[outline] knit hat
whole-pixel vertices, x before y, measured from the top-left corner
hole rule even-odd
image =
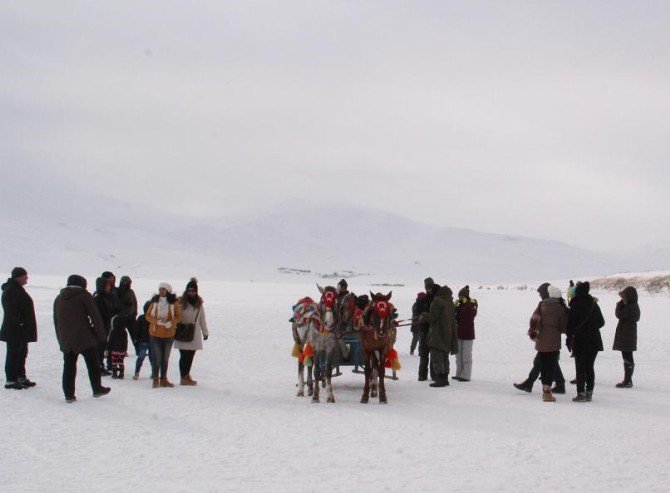
[[[545,299],[549,298],[549,293],[548,289],[550,285],[550,283],[542,283],[537,289],[537,291],[540,295],[541,299]]]
[[[87,281],[86,280],[83,276],[74,274],[68,277],[67,282],[67,286],[74,286],[79,287],[83,289],[86,289],[87,285]]]
[[[417,293],[417,299],[423,299],[427,297],[427,295],[424,291]]]
[[[555,286],[551,285],[548,288],[549,299],[550,298],[558,299],[562,298],[562,293],[561,289]]]
[[[348,287],[348,284],[346,280],[344,279],[342,279],[338,282],[338,286],[342,286],[346,288]]]
[[[159,290],[162,288],[166,289],[167,292],[171,294],[172,292],[172,287],[169,283],[165,282],[163,282],[159,284]]]
[[[15,267],[11,272],[11,277],[12,279],[16,279],[27,275],[28,274],[26,270],[24,268],[20,267]]]
[[[469,299],[470,297],[470,290],[469,285],[467,285],[461,289],[458,294],[458,297],[461,298],[465,298]]]
[[[429,277],[424,280],[424,286],[427,288],[434,286],[435,284],[434,280],[430,277]]]
[[[197,295],[198,291],[198,282],[197,278],[194,277],[193,276],[187,284],[185,290],[194,289]]]

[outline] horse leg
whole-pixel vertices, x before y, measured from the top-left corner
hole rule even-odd
[[[377,388],[378,390],[378,381],[379,375],[377,353],[373,352],[370,359],[370,365],[372,373],[371,393],[371,397],[377,397],[378,393]]]
[[[369,403],[370,386],[370,382],[372,377],[372,370],[371,368],[369,354],[365,352],[364,356],[365,368],[364,367],[365,381],[363,393],[361,400],[361,403]]]
[[[313,379],[312,374],[313,376],[313,366],[308,366],[307,369],[307,382],[308,396],[312,396],[313,394]]]
[[[320,390],[319,385],[321,373],[321,367],[317,360],[318,356],[315,354],[314,371],[314,381],[312,399],[312,403],[319,403],[319,394]]]
[[[328,363],[326,375],[327,387],[327,402],[330,403],[335,403],[335,400],[333,392],[331,378],[332,380],[333,366],[329,364]]]
[[[297,396],[299,397],[303,397],[304,395],[304,364],[299,362],[298,365],[298,387]]]
[[[379,364],[379,375],[380,373],[379,386],[380,391],[379,396],[379,401],[382,405],[387,403],[387,397],[385,387],[385,362],[387,353],[385,350],[380,359]]]

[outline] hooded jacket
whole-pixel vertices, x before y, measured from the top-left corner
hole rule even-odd
[[[448,353],[455,354],[458,352],[458,346],[456,330],[455,309],[453,301],[453,291],[447,286],[443,286],[437,292],[431,304],[429,312],[422,315],[420,321],[429,323],[428,344],[429,348],[443,351]]]
[[[604,351],[600,330],[605,324],[604,318],[596,299],[589,294],[590,288],[589,283],[580,283],[576,286],[575,295],[570,304],[567,333],[567,339],[572,345],[572,352],[593,352]]]
[[[103,326],[106,334],[109,334],[111,327],[111,320],[114,315],[114,302],[111,293],[106,293],[104,289],[108,281],[101,277],[96,279],[96,291],[93,296],[95,302],[103,322]]]
[[[120,281],[119,289],[117,290],[119,299],[119,315],[131,319],[131,322],[136,319],[138,311],[138,302],[134,291],[130,286],[130,278],[127,276],[123,276]]]
[[[464,294],[459,299],[455,308],[456,312],[457,328],[458,339],[463,340],[475,340],[475,331],[474,320],[477,314],[478,308],[478,302],[474,299],[470,299],[469,293],[461,293]]]
[[[145,315],[145,319],[149,324],[149,333],[151,337],[164,338],[174,338],[177,323],[181,322],[181,304],[177,302],[177,297],[170,292],[164,301],[157,295],[153,297],[151,303]],[[162,321],[159,316],[162,302],[167,302],[166,317]]]
[[[621,291],[620,295],[628,301],[625,304],[622,300],[617,303],[615,310],[615,314],[618,320],[613,346],[613,350],[631,352],[637,350],[637,323],[640,319],[640,309],[638,303],[638,293],[634,287],[630,286]]]
[[[69,286],[61,290],[54,302],[54,324],[58,341],[62,352],[80,353],[106,340],[106,334],[101,316],[91,294],[83,288],[73,286]]]
[[[9,279],[2,286],[2,295],[1,300],[4,313],[3,321],[0,330],[0,341],[4,341],[12,343],[24,343],[35,342],[37,339],[37,328],[33,300],[23,287],[15,279]]]
[[[568,325],[568,316],[569,312],[562,299],[552,298],[547,298],[540,303],[536,309],[531,320],[532,325],[533,319],[537,320],[537,336],[535,340],[535,349],[539,352],[553,352],[560,351],[561,347],[561,334],[565,333]]]

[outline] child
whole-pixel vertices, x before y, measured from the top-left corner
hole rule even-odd
[[[127,355],[128,338],[123,318],[115,315],[112,320],[112,327],[109,334],[108,343],[108,353],[111,360],[112,378],[115,379],[124,379],[124,359]]]
[[[137,318],[135,325],[134,332],[136,339],[134,342],[138,349],[135,371],[133,378],[133,380],[138,380],[141,367],[146,356],[149,355],[149,361],[152,361],[149,330],[149,323],[145,320],[145,315],[150,305],[150,301],[145,303],[144,308],[144,313]]]

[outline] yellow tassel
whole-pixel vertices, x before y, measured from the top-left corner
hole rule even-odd
[[[399,359],[393,359],[391,362],[391,366],[393,371],[397,371],[401,369],[401,365],[399,361]]]
[[[296,343],[295,343],[292,349],[292,351],[291,353],[292,357],[298,358],[300,357],[302,353],[302,349],[300,345]]]

